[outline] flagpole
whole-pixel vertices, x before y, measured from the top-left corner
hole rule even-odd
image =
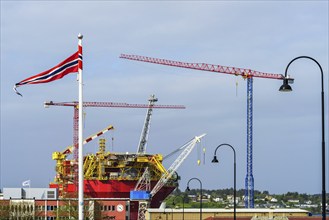
[[[84,214],[83,210],[84,206],[84,192],[83,185],[84,187],[83,160],[83,90],[82,65],[78,65],[78,72],[79,94],[79,104],[78,108],[79,114],[79,129],[78,154],[78,206],[78,212],[79,220],[83,220],[84,218]],[[79,57],[81,55],[82,57],[82,41],[83,35],[79,33],[78,38]],[[81,61],[79,60],[80,64],[82,64],[82,59]]]

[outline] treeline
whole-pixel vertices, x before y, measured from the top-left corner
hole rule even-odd
[[[303,193],[293,192],[289,192],[282,194],[270,194],[269,191],[264,191],[254,190],[254,202],[255,208],[300,208],[308,210],[313,213],[321,213],[321,194],[314,194],[314,195]],[[220,189],[212,190],[202,189],[202,202],[204,208],[227,208],[233,206],[233,202],[234,188],[230,188],[226,189]],[[184,205],[185,208],[195,208],[199,207],[200,197],[200,189],[191,189],[190,191],[186,191],[182,192],[181,190],[177,189],[165,200],[167,207],[174,208],[181,207]],[[245,189],[240,189],[236,191],[237,203],[237,207],[244,208],[244,197]]]
[[[298,200],[302,203],[308,201],[317,202],[321,201],[321,194],[310,194],[294,192],[289,192],[282,194],[270,194],[269,191],[264,191],[254,190],[254,199],[257,200],[262,200],[266,198],[270,198],[272,197],[282,201],[287,202],[290,200]],[[202,192],[203,195],[209,195],[213,198],[225,198],[234,194],[234,189],[232,188],[229,188],[225,189],[221,189],[211,190],[203,189]],[[189,191],[182,192],[180,189],[176,189],[173,193],[172,195],[174,196],[189,195],[199,195],[201,190],[197,189],[192,189]],[[245,193],[245,189],[238,189],[236,192],[236,196],[241,198],[242,197],[243,197]],[[327,196],[329,195],[328,193]]]

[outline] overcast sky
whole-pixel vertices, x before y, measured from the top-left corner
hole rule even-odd
[[[328,1],[80,1],[1,1],[1,162],[0,188],[20,187],[23,181],[30,179],[33,187],[47,187],[54,177],[55,162],[51,158],[53,151],[61,151],[72,144],[73,107],[43,107],[43,102],[51,100],[59,102],[78,100],[78,86],[75,74],[70,74],[60,80],[48,84],[30,85],[19,87],[23,97],[16,95],[12,89],[15,83],[53,67],[77,50],[77,33],[83,33],[84,72],[84,101],[105,101],[147,104],[147,100],[152,93],[159,99],[158,104],[178,104],[187,106],[185,110],[154,109],[147,148],[148,152],[166,155],[178,148],[196,135],[207,133],[200,146],[196,147],[177,172],[181,175],[180,189],[185,190],[187,181],[194,177],[200,178],[205,189],[220,189],[233,187],[233,155],[230,149],[223,147],[217,153],[220,164],[210,164],[215,148],[222,143],[230,143],[237,151],[237,189],[244,189],[246,172],[246,81],[242,78],[224,74],[185,69],[120,59],[120,53],[133,54],[190,62],[199,62],[244,68],[283,75],[287,65],[293,58],[303,55],[311,56],[319,62],[324,70],[326,115],[326,135],[328,131]],[[291,65],[288,74],[295,78],[292,94],[277,92],[282,82],[278,80],[254,78],[253,95],[253,172],[255,180],[255,190],[267,190],[271,193],[284,193],[290,191],[313,194],[321,192],[321,130],[320,71],[315,62],[301,58]],[[136,152],[147,109],[101,108],[85,108],[85,136],[93,134],[111,124],[115,127],[115,131],[106,133],[107,150],[119,152]],[[85,153],[98,151],[98,139],[85,145]],[[328,172],[328,136],[326,136],[326,155]],[[177,155],[164,163],[167,169]],[[202,147],[206,147],[205,162],[201,151]],[[199,188],[198,183],[191,183],[190,188]],[[201,165],[196,164],[198,159],[202,159]]]

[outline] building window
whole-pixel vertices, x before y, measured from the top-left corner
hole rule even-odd
[[[54,199],[55,197],[55,191],[47,191],[47,198],[50,199]]]
[[[47,206],[47,211],[52,211],[56,209],[58,207],[56,206]]]

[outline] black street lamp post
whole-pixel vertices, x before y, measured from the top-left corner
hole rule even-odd
[[[202,183],[200,179],[196,178],[192,178],[188,181],[186,190],[189,191],[190,191],[189,184],[191,180],[195,180],[199,181],[200,185],[200,220],[202,220]]]
[[[288,69],[292,62],[293,62],[298,59],[304,58],[309,59],[313,61],[317,64],[320,69],[321,75],[321,99],[322,119],[322,148],[321,146],[322,152],[322,220],[326,220],[326,192],[325,183],[326,179],[325,170],[325,163],[326,165],[325,158],[325,128],[324,107],[324,88],[323,75],[323,71],[321,66],[314,58],[307,56],[299,56],[290,61],[285,70],[285,77],[283,80],[283,84],[280,88],[279,91],[285,92],[289,92],[293,90],[289,84],[289,78],[287,74]]]
[[[219,162],[216,155],[217,149],[221,147],[222,146],[226,146],[230,147],[233,151],[234,155],[234,220],[236,220],[236,153],[234,148],[229,144],[223,143],[225,144],[220,144],[215,150],[214,157],[212,161],[212,163],[217,163]]]

